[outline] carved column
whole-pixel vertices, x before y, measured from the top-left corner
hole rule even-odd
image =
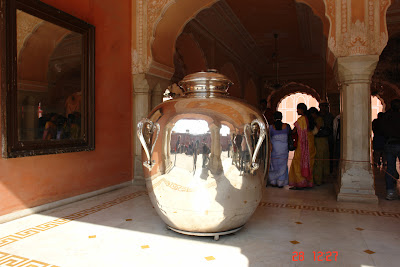
[[[137,185],[145,185],[142,165],[142,149],[141,144],[136,136],[137,128],[137,123],[143,118],[147,117],[149,112],[150,94],[149,85],[145,77],[145,74],[134,74],[133,77],[133,83],[134,87],[133,96],[134,100],[133,111],[134,118],[133,122],[134,136],[133,135],[134,143],[134,172],[133,183]]]
[[[371,79],[379,59],[379,55],[362,55],[356,56],[341,57],[337,59],[337,64],[336,68],[341,86],[341,157],[339,185],[337,200],[342,201],[372,202],[377,203],[378,199],[375,193],[373,175],[371,171],[370,160],[371,111],[370,88]]]

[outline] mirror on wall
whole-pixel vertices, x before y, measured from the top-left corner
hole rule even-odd
[[[2,42],[1,48],[2,54],[2,100],[5,104],[2,108],[2,114],[3,156],[8,157],[14,157],[56,153],[94,150],[94,26],[39,1],[29,0],[3,1]]]

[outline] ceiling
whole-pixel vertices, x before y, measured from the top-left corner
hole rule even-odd
[[[271,81],[277,75],[273,56],[276,43],[279,65],[279,76],[281,80],[293,81],[307,84],[319,91],[323,88],[334,90],[338,93],[337,86],[326,88],[328,83],[334,79],[333,71],[326,62],[327,44],[327,38],[324,34],[329,28],[329,21],[323,16],[322,20],[308,5],[291,0],[222,0],[217,2],[211,7],[202,11],[194,19],[210,31],[222,37],[228,36],[222,32],[235,28],[236,32],[242,32],[238,35],[232,35],[245,40],[254,52],[247,54],[257,58],[259,60],[253,60],[256,72],[266,80]],[[400,38],[400,0],[392,0],[392,4],[387,13],[388,33],[391,38]],[[243,40],[233,39],[226,41],[227,47],[234,48],[246,47]],[[319,2],[316,12],[324,15],[324,7],[320,0],[314,0]],[[226,21],[225,25],[221,25],[220,21]],[[215,19],[219,16],[224,19]],[[225,19],[230,15],[231,19]],[[235,24],[237,20],[239,25]]]
[[[324,61],[326,50],[326,39],[323,34],[323,26],[321,20],[313,14],[311,8],[304,4],[297,3],[293,0],[262,0],[249,0],[245,1],[239,0],[225,0],[234,13],[254,40],[258,47],[269,60],[274,50],[275,43],[274,34],[278,34],[277,44],[278,48],[278,57],[282,67],[289,64],[301,63],[313,61]]]

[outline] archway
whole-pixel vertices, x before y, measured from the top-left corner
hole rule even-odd
[[[318,108],[319,103],[317,99],[311,95],[304,93],[298,92],[286,96],[278,103],[277,108],[278,111],[282,112],[283,118],[282,122],[288,123],[293,129],[294,123],[298,118],[297,111],[297,106],[299,103],[303,103],[307,105],[307,108],[314,107]]]
[[[379,96],[371,96],[371,121],[372,121],[378,117],[378,113],[380,112],[384,112],[385,110],[385,104]]]
[[[147,31],[138,31],[139,42],[137,46],[144,45],[147,47],[138,47],[134,52],[137,56],[136,65],[144,64],[140,61],[142,57],[146,62],[149,56],[152,61],[147,63],[151,65],[153,61],[169,67],[173,67],[173,51],[175,51],[175,41],[188,21],[192,19],[201,11],[215,4],[219,0],[204,0],[192,1],[176,0],[178,1],[149,2],[148,5],[143,5],[142,1],[138,1],[139,15],[142,15],[144,8],[148,14],[146,21],[139,21],[137,27],[141,30],[145,23]],[[296,0],[295,2],[307,5],[312,11],[323,23],[323,33],[326,38],[329,34],[330,22],[325,13],[326,8],[325,3],[321,1],[305,0]],[[233,5],[240,3],[241,1],[229,3]],[[265,5],[269,5],[267,2]],[[139,66],[134,66],[139,68]]]
[[[173,82],[177,82],[181,80],[185,76],[191,73],[202,71],[206,71],[208,65],[205,57],[204,52],[196,41],[191,34],[183,33],[176,39],[176,53],[174,57],[174,62],[175,72],[171,80]]]
[[[291,82],[284,87],[278,90],[274,91],[268,96],[267,101],[269,105],[272,110],[277,110],[278,107],[282,100],[286,97],[293,94],[299,93],[303,93],[312,97],[318,102],[320,102],[321,98],[319,94],[316,90],[309,86],[301,83],[295,82]]]
[[[137,44],[150,44],[146,49],[133,51],[133,66],[134,74],[143,72],[134,72],[140,69],[140,63],[147,70],[149,75],[170,79],[177,66],[174,62],[174,55],[177,43],[176,38],[182,33],[186,34],[189,22],[194,22],[190,26],[202,33],[201,38],[197,35],[195,40],[199,45],[200,49],[204,51],[208,68],[215,68],[230,78],[239,88],[231,87],[229,93],[236,97],[251,99],[255,99],[260,96],[263,80],[271,72],[264,65],[271,65],[270,56],[273,49],[273,31],[279,31],[283,45],[279,47],[282,52],[282,69],[291,68],[287,73],[288,80],[297,81],[296,85],[291,85],[284,91],[284,95],[277,94],[273,98],[275,107],[280,98],[289,92],[293,92],[293,86],[297,91],[308,90],[307,86],[302,86],[300,82],[308,84],[315,88],[320,88],[318,92],[311,88],[309,94],[315,94],[318,101],[323,93],[324,82],[320,79],[325,71],[327,40],[329,29],[329,23],[325,15],[325,5],[322,1],[318,6],[308,3],[313,1],[299,1],[285,0],[283,4],[276,5],[270,1],[257,3],[262,8],[251,8],[259,15],[265,13],[258,18],[264,21],[272,12],[276,22],[281,16],[276,14],[276,10],[287,9],[294,14],[288,19],[283,19],[284,23],[277,22],[273,25],[260,22],[256,25],[252,22],[248,24],[242,20],[253,16],[247,16],[248,10],[242,10],[240,1],[190,1],[177,0],[164,3],[148,2],[146,8],[149,15],[146,19],[145,27]],[[208,16],[209,21],[205,23],[200,20],[207,15],[201,16],[204,10],[209,9],[214,5],[218,11],[222,12],[223,16]],[[244,95],[252,90],[244,90],[251,78],[258,94],[252,97]],[[213,31],[207,26],[214,25],[219,26],[229,24],[231,28],[227,31]],[[254,27],[259,28],[264,25],[260,36],[254,31],[249,32],[245,31]],[[226,57],[222,58],[218,49],[228,51],[230,58]],[[234,17],[225,15],[228,10],[234,10],[238,15]],[[228,3],[230,7],[222,10],[220,3]],[[226,38],[229,34],[236,30],[234,39]],[[244,53],[239,53],[237,47],[244,48]],[[243,74],[243,68],[247,69],[250,74]],[[318,24],[314,23],[318,17],[322,23]],[[224,23],[217,23],[218,18],[222,18]],[[240,61],[244,58],[249,60],[245,64]],[[297,68],[301,69],[300,73],[292,71]],[[298,59],[292,64],[293,57]],[[303,60],[308,62],[311,64],[304,64]],[[230,65],[229,72],[225,69]],[[259,53],[260,47],[264,53]],[[168,76],[170,70],[172,70],[171,76]],[[253,60],[254,64],[247,64]],[[247,41],[242,43],[241,38]],[[281,74],[286,74],[284,69]],[[225,43],[219,43],[220,39]],[[298,54],[303,54],[300,58]],[[252,82],[248,85],[252,87]]]

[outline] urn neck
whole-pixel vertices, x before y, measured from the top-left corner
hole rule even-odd
[[[225,76],[216,72],[215,70],[210,70],[206,72],[199,72],[192,74],[186,76],[183,80],[179,82],[179,86],[185,91],[185,95],[196,96],[209,96],[228,95],[227,91],[232,82]]]

